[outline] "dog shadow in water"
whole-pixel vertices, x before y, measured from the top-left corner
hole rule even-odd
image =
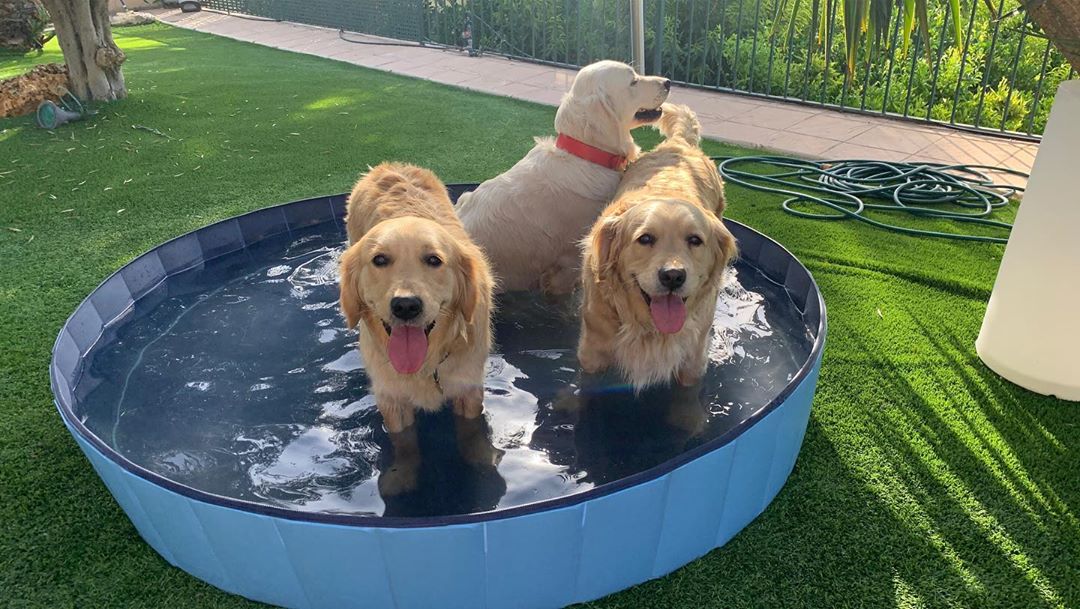
[[[383,515],[389,517],[427,517],[480,512],[494,509],[506,491],[508,485],[496,469],[504,452],[493,445],[490,438],[490,429],[484,416],[469,420],[455,415],[449,407],[435,413],[417,413],[416,423],[399,433],[389,434],[380,455],[378,487],[385,506]]]
[[[675,384],[647,389],[635,396],[633,389],[606,375],[602,377],[582,377],[579,390],[563,392],[550,408],[538,412],[538,428],[533,434],[531,448],[546,451],[551,462],[567,467],[569,471],[582,476],[580,481],[600,485],[633,475],[665,462],[704,442],[709,415],[707,401],[702,398],[702,386],[684,387]]]
[[[659,464],[703,442],[709,417],[708,400],[702,398],[702,385],[687,388],[676,385],[650,388],[637,395],[612,372],[601,375],[583,375],[577,371],[576,347],[579,335],[579,296],[550,297],[510,293],[500,295],[495,324],[499,350],[507,363],[521,373],[513,382],[516,388],[533,396],[539,405],[535,417],[536,424],[529,445],[534,450],[545,452],[550,463],[565,467],[567,474],[584,476],[577,481],[601,484],[634,474]]]

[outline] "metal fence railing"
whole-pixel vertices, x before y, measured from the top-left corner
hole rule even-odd
[[[215,10],[307,24],[410,41],[420,41],[424,39],[424,0],[201,0],[205,7]]]
[[[969,128],[1029,138],[1041,135],[1058,83],[1076,76],[1070,65],[1020,9],[1019,0],[928,0],[925,26],[905,13],[915,0],[722,0],[645,0],[646,70],[688,85]],[[479,52],[562,66],[580,66],[601,59],[631,60],[630,4],[619,0],[209,0],[208,7],[414,41],[466,48]],[[845,4],[865,7],[851,28],[845,22]]]

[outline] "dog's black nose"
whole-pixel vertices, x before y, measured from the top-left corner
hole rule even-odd
[[[671,82],[668,78],[663,81],[663,86],[665,90],[670,90],[671,86]]]
[[[676,290],[684,284],[686,279],[686,270],[678,268],[665,268],[658,271],[660,283],[665,287],[671,290]]]
[[[417,317],[423,311],[423,303],[419,298],[413,297],[394,297],[391,301],[390,306],[392,314],[397,318],[403,321],[408,321]]]

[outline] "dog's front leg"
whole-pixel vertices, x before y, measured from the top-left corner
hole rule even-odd
[[[490,439],[487,421],[483,417],[467,418],[459,416],[455,418],[455,429],[459,452],[465,462],[477,467],[497,467],[505,452],[495,447]]]
[[[701,380],[706,372],[708,361],[706,348],[710,333],[707,327],[696,340],[692,353],[680,365],[675,373],[675,380],[684,387],[691,387],[697,385]]]
[[[442,393],[451,403],[455,415],[469,419],[475,419],[483,413],[484,382],[487,358],[486,353],[481,354],[471,354],[463,359],[456,359],[439,368],[440,382]]]
[[[573,254],[560,256],[552,267],[541,274],[540,281],[541,291],[547,294],[558,295],[563,295],[572,293],[579,283],[581,274],[580,267],[580,253],[575,249]]]
[[[707,406],[701,400],[701,389],[700,384],[688,387],[678,386],[672,388],[672,395],[665,418],[666,423],[687,433],[690,438],[697,437],[705,428],[708,418]]]
[[[387,430],[390,434],[399,433],[415,423],[415,409],[413,405],[405,400],[395,397],[376,394],[377,405]]]
[[[588,374],[596,374],[605,370],[612,365],[614,357],[614,340],[618,327],[617,315],[614,309],[596,302],[595,294],[586,293],[585,300],[582,309],[581,334],[578,349],[578,358],[582,371]]]
[[[687,387],[692,387],[698,384],[701,380],[704,374],[706,367],[706,363],[700,363],[702,364],[686,362],[676,370],[675,379],[680,386]]]
[[[483,387],[470,387],[452,399],[453,411],[455,415],[468,419],[477,419],[483,412]]]

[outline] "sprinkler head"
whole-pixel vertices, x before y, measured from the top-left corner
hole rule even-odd
[[[39,127],[49,130],[53,129],[68,122],[80,120],[84,117],[81,113],[69,111],[61,107],[48,99],[40,103],[36,112],[36,121]]]

